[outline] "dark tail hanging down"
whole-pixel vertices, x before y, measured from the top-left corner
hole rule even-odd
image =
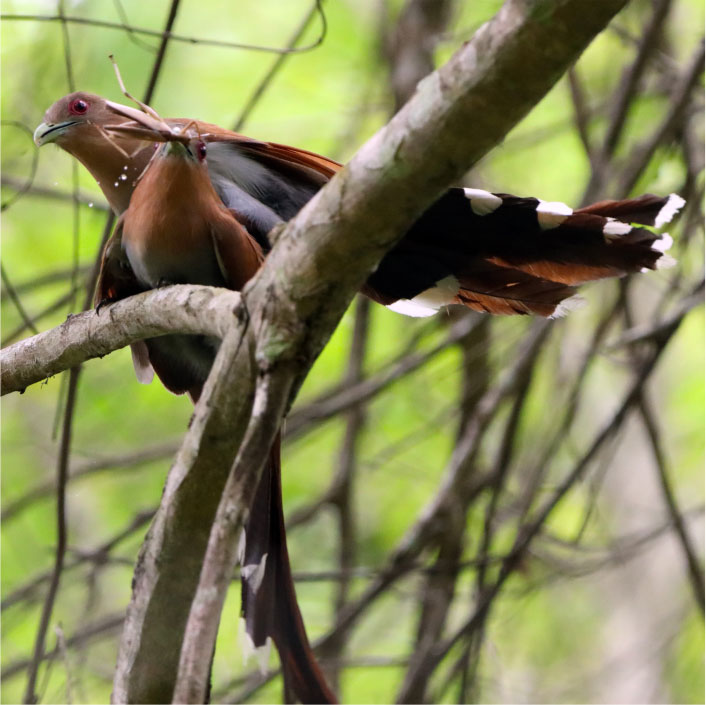
[[[242,609],[245,626],[245,638],[260,660],[261,668],[266,665],[270,642],[274,642],[279,653],[283,671],[286,691],[302,703],[336,703],[337,699],[328,686],[313,656],[296,599],[286,542],[281,490],[280,439],[278,435],[271,449],[255,495],[241,545]]]

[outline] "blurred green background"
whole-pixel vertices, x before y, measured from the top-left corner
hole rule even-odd
[[[682,553],[670,528],[645,429],[633,416],[559,508],[521,568],[507,583],[486,625],[473,698],[481,702],[703,702],[703,617],[690,590]],[[87,474],[71,481],[68,491],[70,552],[48,638],[48,647],[95,628],[97,634],[60,650],[40,676],[42,702],[108,702],[118,637],[117,619],[129,601],[132,566],[147,525],[142,523],[107,551],[95,552],[158,503],[170,459],[192,412],[188,400],[136,382],[127,349],[84,365],[72,445],[71,472]],[[72,204],[73,160],[53,145],[36,153],[30,134],[49,105],[68,91],[67,50],[76,87],[123,102],[107,56],[114,53],[129,91],[143,94],[159,39],[111,28],[69,23],[66,38],[58,21],[2,21],[2,257],[4,271],[39,331],[57,325],[84,300],[84,276],[95,257],[105,219],[103,196],[87,172],[77,170],[82,205]],[[452,345],[372,399],[355,450],[356,575],[348,599],[360,593],[439,487],[457,432],[459,390],[469,377],[459,348]],[[403,1],[326,0],[327,33],[320,47],[288,56],[241,130],[256,138],[292,144],[345,162],[390,116],[393,100],[380,34],[395,26]],[[20,701],[47,581],[38,581],[54,563],[55,511],[51,492],[14,505],[37,486],[52,485],[57,459],[61,376],[2,399],[2,621],[3,703]],[[576,127],[568,81],[564,79],[468,178],[474,186],[579,205],[591,168]],[[700,306],[688,314],[647,386],[675,495],[701,555],[703,528],[703,312]],[[172,40],[151,105],[163,116],[188,116],[231,127],[276,57],[267,52]],[[536,367],[517,435],[517,446],[498,522],[504,521],[523,490],[523,471],[537,461],[560,420],[566,391],[602,313],[616,299],[618,283],[607,282],[585,286],[586,307],[555,323]],[[351,633],[343,662],[340,697],[347,702],[393,702],[406,668],[419,614],[421,572],[411,572],[370,607]],[[628,290],[636,323],[651,322],[673,309],[703,275],[702,168],[689,162],[684,127],[679,141],[658,148],[632,193],[682,191],[689,173],[698,200],[673,229],[678,268],[635,278]],[[310,9],[310,0],[182,0],[173,32],[191,37],[281,48]],[[701,0],[673,1],[654,63],[632,105],[616,158],[625,160],[669,110],[670,70],[682,71],[701,38],[704,20]],[[624,349],[610,349],[621,331],[614,328],[590,363],[577,417],[555,455],[539,493],[548,493],[573,464],[616,406],[631,378],[631,359]],[[308,630],[314,639],[330,627],[337,582],[315,574],[337,569],[336,514],[325,505],[289,533],[293,571],[307,578],[296,586]],[[652,2],[636,0],[589,49],[576,68],[592,109],[588,132],[599,144],[611,98],[652,10]],[[290,516],[320,499],[337,470],[347,420],[341,414],[288,441],[283,452],[285,510]],[[407,350],[428,350],[447,336],[447,320],[412,320],[373,306],[364,373],[378,372]],[[238,638],[239,587],[234,583],[224,613],[214,665],[214,702],[227,701],[239,694],[244,672]],[[160,31],[168,10],[167,1],[95,0],[62,3],[66,15],[121,23]],[[338,384],[346,372],[354,318],[349,310],[301,391],[295,410]],[[459,1],[435,53],[438,66],[501,6],[499,0]],[[488,332],[490,385],[501,376],[532,322],[522,319],[496,319]],[[472,607],[474,573],[462,571],[446,627],[450,634]],[[4,344],[29,336],[7,290],[1,304]],[[465,558],[477,552],[487,496],[468,509]],[[3,14],[57,15],[56,2],[2,0]],[[451,703],[459,698],[449,660],[436,674],[434,697]],[[478,464],[492,462],[508,409],[488,429]],[[276,678],[250,696],[254,702],[280,702],[282,685]],[[702,137],[699,89],[688,130],[697,156]],[[493,538],[496,552],[507,549],[513,533],[510,523]],[[314,17],[299,45],[315,42],[322,26]],[[31,189],[16,199],[19,188],[31,179]]]

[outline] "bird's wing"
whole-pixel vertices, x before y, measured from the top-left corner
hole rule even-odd
[[[94,298],[94,305],[98,306],[119,300],[146,290],[138,281],[134,274],[122,247],[122,237],[124,217],[122,215],[118,220],[111,236],[107,241],[103,250],[101,265]]]
[[[217,142],[237,145],[240,149],[265,160],[278,161],[285,164],[302,166],[317,172],[328,179],[341,169],[343,165],[336,161],[310,151],[274,142],[263,141],[205,122],[180,118],[166,121],[169,125],[183,127],[191,124],[198,132],[206,143],[213,143]]]
[[[222,210],[218,217],[211,221],[210,230],[217,261],[227,287],[239,291],[245,284],[258,270],[264,259],[261,247],[250,235],[247,230],[230,212]]]
[[[132,270],[122,247],[123,215],[118,220],[112,235],[107,241],[103,251],[102,260],[93,303],[100,309],[101,306],[144,291],[145,287],[140,285]],[[146,341],[142,340],[130,344],[135,375],[140,383],[149,384],[154,376],[154,370],[150,362],[149,353]]]

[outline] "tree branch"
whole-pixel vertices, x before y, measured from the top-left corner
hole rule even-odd
[[[70,316],[58,327],[19,342],[0,351],[0,394],[22,391],[28,386],[95,357],[101,357],[138,340],[170,333],[187,333],[222,337],[233,317],[233,312],[240,300],[239,292],[202,286],[180,285],[150,291],[103,307],[100,312],[90,311]]]

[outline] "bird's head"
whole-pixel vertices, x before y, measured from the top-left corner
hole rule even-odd
[[[128,207],[133,185],[153,154],[149,145],[133,136],[107,132],[106,128],[130,122],[131,118],[116,110],[116,104],[101,97],[87,92],[74,92],[56,101],[45,113],[44,120],[34,131],[34,140],[37,146],[54,143],[80,161],[95,178],[115,213],[122,213]]]
[[[197,136],[186,141],[182,140],[168,140],[159,150],[160,156],[173,156],[179,158],[184,158],[195,163],[201,164],[205,162],[207,151],[206,143]]]
[[[95,131],[89,128],[99,129],[106,125],[126,122],[129,118],[118,115],[108,107],[110,102],[99,96],[85,92],[74,92],[56,101],[45,113],[44,120],[36,129],[34,133],[34,140],[38,147],[53,142],[70,151],[71,143],[77,140],[84,139],[87,133]]]

